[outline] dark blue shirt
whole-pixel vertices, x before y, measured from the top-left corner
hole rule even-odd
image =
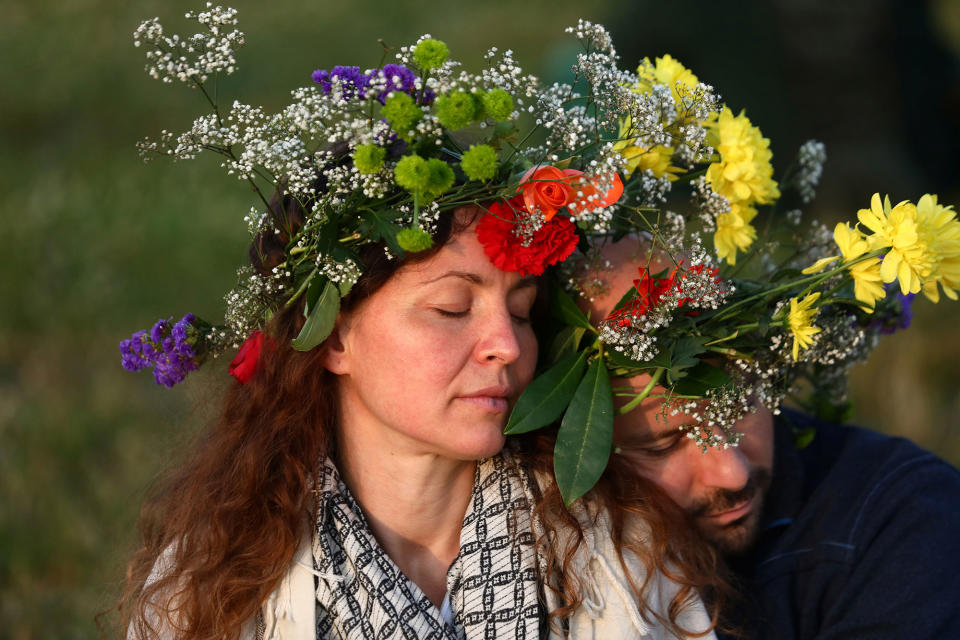
[[[761,522],[758,540],[750,555],[731,561],[747,599],[737,623],[748,625],[756,638],[793,639],[960,639],[960,471],[908,441],[865,430],[820,422],[787,410],[776,419],[774,474]],[[792,427],[816,429],[816,436],[806,448],[798,451],[793,444]]]

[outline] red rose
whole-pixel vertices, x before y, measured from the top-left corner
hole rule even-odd
[[[530,169],[522,176],[519,194],[522,195],[524,207],[530,213],[540,212],[547,221],[551,220],[558,211],[573,200],[574,192],[562,171],[552,166],[535,166]]]
[[[258,330],[252,333],[240,348],[238,353],[229,366],[229,373],[242,384],[247,384],[256,371],[263,344],[263,333]]]
[[[504,271],[518,272],[522,275],[541,275],[548,266],[566,259],[576,248],[578,240],[575,226],[568,217],[553,217],[534,233],[532,240],[528,246],[524,246],[521,239],[516,233],[516,211],[523,210],[523,203],[520,196],[508,201],[497,201],[489,207],[490,213],[484,216],[476,228],[478,238],[488,256],[493,264]]]

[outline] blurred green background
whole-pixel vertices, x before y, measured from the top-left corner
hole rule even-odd
[[[156,386],[148,374],[129,375],[119,367],[118,341],[159,318],[193,312],[215,321],[248,245],[242,218],[253,200],[240,184],[222,175],[213,157],[181,165],[139,162],[133,142],[162,130],[182,131],[203,108],[202,96],[183,87],[162,85],[144,75],[142,53],[132,47],[131,34],[141,20],[156,15],[169,30],[185,31],[184,11],[200,6],[183,0],[8,0],[0,10],[0,213],[0,302],[0,638],[96,638],[93,614],[111,604],[119,591],[125,561],[135,542],[135,518],[145,489],[204,421],[227,377],[223,360],[173,392]],[[625,66],[669,51],[715,87],[735,110],[742,107],[772,141],[775,165],[784,169],[801,143],[811,137],[826,142],[829,157],[814,213],[826,220],[852,219],[874,191],[889,192],[894,201],[936,191],[945,203],[960,203],[957,178],[960,143],[960,1],[752,0],[734,10],[715,2],[625,0],[444,2],[355,0],[235,2],[248,43],[240,52],[240,72],[221,84],[221,94],[274,108],[284,103],[291,88],[309,82],[312,69],[341,63],[374,66],[380,59],[379,37],[392,45],[407,44],[426,31],[448,42],[454,55],[475,68],[488,45],[513,49],[524,68],[549,80],[562,78],[576,48],[562,30],[582,16],[609,25]],[[957,464],[960,460],[960,304],[918,301],[913,329],[885,339],[869,365],[857,368],[852,386],[856,422],[911,438]]]

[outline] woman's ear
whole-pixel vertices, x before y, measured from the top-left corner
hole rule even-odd
[[[333,330],[323,344],[323,366],[333,374],[342,375],[350,373],[350,355],[348,346],[349,324],[343,314],[338,314]]]

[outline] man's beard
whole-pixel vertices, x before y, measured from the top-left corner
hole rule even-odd
[[[686,511],[703,537],[725,555],[738,555],[747,550],[755,540],[764,499],[771,480],[771,470],[766,468],[753,468],[746,484],[740,491],[718,490],[712,495],[696,502],[687,507]],[[712,524],[708,516],[726,511],[749,500],[755,500],[750,512],[735,521],[721,525]]]

